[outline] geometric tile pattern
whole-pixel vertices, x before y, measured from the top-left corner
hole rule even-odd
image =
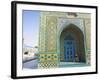
[[[57,28],[56,24],[57,20],[56,17],[52,16],[46,16],[41,14],[40,30],[39,37],[39,62],[38,66],[39,68],[43,68],[50,67],[48,68],[53,67],[57,67],[58,65],[58,54],[56,53],[51,53],[53,52],[57,52],[57,48],[56,45],[57,47],[56,41],[57,43],[57,39],[56,36],[57,38],[56,29],[57,31],[56,26]],[[48,53],[45,53],[46,52]]]
[[[39,32],[39,51],[41,52],[45,52],[46,50],[46,34],[45,36],[46,32],[46,16],[45,16],[41,14],[41,19]]]
[[[57,61],[58,59],[58,55],[57,54],[53,54],[52,52],[52,54],[48,53],[49,54],[39,54],[39,62],[52,61]]]
[[[57,25],[56,27],[57,23],[56,25],[57,21],[57,18],[53,16],[47,16],[46,20],[47,24],[46,23],[47,27],[46,28],[47,32],[46,30],[47,35],[46,33],[46,38],[47,42],[46,40],[47,47],[46,45],[47,49],[47,52],[56,52],[56,48],[57,44],[56,45],[57,40],[56,36],[57,38],[56,29]]]
[[[38,67],[41,68],[51,68],[58,67],[58,54],[53,53],[49,53],[45,54],[41,53],[40,55],[39,53],[39,62]]]
[[[58,63],[54,61],[50,62],[42,62],[39,64],[38,65],[39,68],[44,68],[42,69],[47,68],[57,68],[58,67]]]

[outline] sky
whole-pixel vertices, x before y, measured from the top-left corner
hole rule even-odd
[[[40,17],[40,11],[28,10],[23,10],[23,32],[24,44],[32,47],[38,46],[38,41],[39,43],[38,39],[39,41],[39,31]]]

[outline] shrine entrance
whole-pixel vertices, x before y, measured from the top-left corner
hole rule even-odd
[[[83,32],[76,26],[72,24],[71,24],[64,29],[63,30],[61,33],[60,38],[60,61],[63,62],[86,62],[85,53],[84,38]]]

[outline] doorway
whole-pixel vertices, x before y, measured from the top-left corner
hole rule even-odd
[[[72,24],[70,24],[70,25],[63,29],[62,33],[61,31],[60,40],[60,61],[63,62],[86,62],[85,52],[84,39],[84,35],[82,31],[76,26]]]
[[[68,37],[65,37],[64,42],[64,53],[66,62],[74,62],[75,60],[75,43],[74,39],[70,36],[66,36]]]

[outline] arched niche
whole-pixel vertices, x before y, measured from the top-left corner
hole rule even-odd
[[[84,39],[84,35],[82,31],[75,25],[74,24],[70,24],[67,26],[62,30],[59,39],[60,37],[59,41],[60,39],[60,62],[66,62],[66,57],[65,57],[67,53],[68,49],[66,52],[66,50],[65,46],[67,46],[67,48],[69,48],[67,43],[66,45],[65,43],[66,41],[70,40],[70,42],[72,38],[73,40],[73,42],[72,42],[74,46],[73,48],[76,50],[74,52],[75,56],[74,54],[74,59],[73,60],[69,60],[69,62],[86,62],[85,51]]]

